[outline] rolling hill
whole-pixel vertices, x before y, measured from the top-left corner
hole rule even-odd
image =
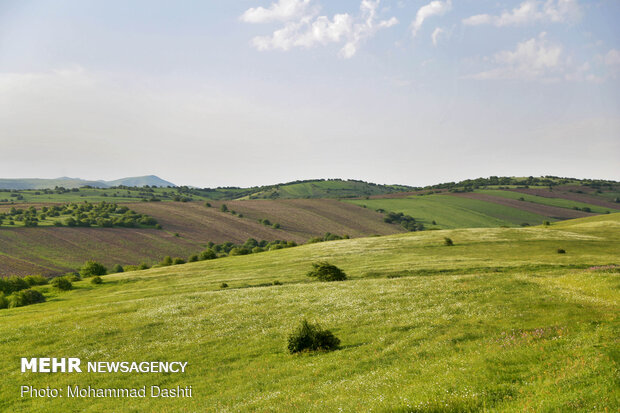
[[[71,292],[59,292],[48,286],[35,287],[49,296],[46,303],[0,311],[0,352],[0,367],[5,374],[0,384],[0,409],[7,411],[79,411],[129,410],[168,411],[371,411],[434,412],[489,411],[505,412],[540,411],[616,411],[619,405],[617,389],[618,355],[619,274],[620,214],[609,214],[556,223],[548,227],[459,229],[421,232],[328,242],[263,253],[106,276],[100,287],[81,280]],[[192,386],[194,398],[111,399],[107,398],[19,398],[19,386],[26,383],[40,389],[51,384],[49,375],[18,372],[19,357],[61,355],[81,358],[83,362],[112,360],[145,361],[188,361],[185,374],[54,374],[52,386],[138,387],[156,384],[163,387]],[[341,348],[334,352],[294,355],[286,354],[286,337],[304,318],[321,323],[341,339]],[[317,283],[304,275],[311,263],[327,259],[350,275],[346,282]],[[454,247],[443,246],[444,236],[454,240]]]
[[[115,264],[134,265],[144,262],[152,263],[159,262],[165,255],[187,257],[203,250],[207,241],[244,243],[248,238],[271,240],[278,239],[303,243],[312,237],[322,235],[328,232],[355,237],[392,234],[405,231],[401,227],[383,222],[383,215],[371,210],[334,200],[256,200],[252,201],[235,201],[227,203],[231,211],[235,209],[238,214],[220,212],[221,203],[214,201],[211,209],[198,202],[181,202],[133,203],[124,204],[139,213],[143,213],[153,217],[163,226],[163,230],[132,228],[70,228],[66,227],[12,228],[5,226],[0,229],[0,274],[9,275],[45,274],[52,275],[76,269],[89,259],[100,261],[109,267]],[[261,224],[258,219],[267,219],[280,225],[279,229]]]

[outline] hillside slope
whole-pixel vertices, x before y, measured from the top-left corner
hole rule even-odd
[[[89,259],[94,259],[108,266],[157,262],[167,255],[186,258],[203,250],[207,241],[244,243],[248,238],[271,240],[278,239],[302,243],[315,236],[321,236],[327,232],[354,237],[392,234],[405,231],[400,226],[383,223],[383,216],[377,212],[334,200],[293,200],[271,201],[258,200],[229,202],[229,208],[243,214],[244,218],[219,211],[220,203],[214,202],[212,208],[206,208],[202,202],[166,202],[125,204],[135,211],[152,216],[163,226],[163,230],[126,228],[61,228],[51,227],[29,228],[0,228],[0,274],[12,275],[43,274],[55,274],[73,270]],[[258,219],[267,219],[280,225],[279,230],[259,223]]]
[[[46,303],[0,311],[0,351],[8,356],[0,359],[0,368],[6,373],[0,384],[0,409],[8,411],[101,410],[196,411],[417,411],[421,412],[456,411],[615,411],[619,406],[616,383],[619,301],[617,252],[620,245],[620,213],[533,228],[464,229],[401,234],[384,237],[343,240],[257,254],[108,276],[100,287],[80,281],[72,292],[59,293],[39,286],[50,298]],[[135,387],[157,384],[167,387],[192,385],[194,397],[181,399],[63,399],[19,398],[18,388],[25,382],[36,387],[46,387],[50,376],[18,372],[19,358],[58,353],[91,361],[120,360],[137,361],[160,360],[189,362],[186,374],[120,374],[54,375],[54,386]],[[292,356],[285,352],[287,336],[302,318],[319,321],[343,341],[340,351]],[[350,275],[348,282],[314,283],[304,275],[312,262],[326,258]],[[443,237],[452,237],[456,246],[444,247]],[[229,283],[229,289],[219,289],[222,282]],[[555,252],[561,246],[567,254]],[[284,285],[269,285],[276,280]]]

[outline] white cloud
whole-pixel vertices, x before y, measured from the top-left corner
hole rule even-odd
[[[416,18],[412,21],[411,25],[412,35],[415,37],[417,33],[423,25],[424,21],[430,17],[438,15],[443,15],[447,12],[451,10],[452,6],[451,0],[441,1],[435,0],[424,6],[419,9],[416,15]]]
[[[345,58],[349,58],[355,55],[361,42],[365,39],[374,35],[379,29],[390,27],[399,22],[395,17],[385,20],[378,20],[376,14],[380,0],[362,0],[360,7],[360,15],[355,17],[346,13],[334,15],[331,19],[326,16],[317,16],[307,15],[296,21],[286,23],[283,28],[275,31],[270,36],[258,36],[252,39],[252,45],[260,51],[276,49],[286,51],[296,47],[308,48],[333,43],[344,43],[340,51],[340,55]]]
[[[441,28],[437,27],[433,32],[431,36],[433,45],[436,46],[437,46],[440,36],[445,33],[445,30]]]
[[[611,67],[616,66],[616,67],[620,67],[620,51],[615,49],[611,49],[605,56],[604,60],[606,65]]]
[[[275,21],[286,21],[300,17],[305,14],[311,0],[280,0],[276,3],[272,3],[269,8],[259,7],[247,9],[240,18],[243,21],[249,23],[265,23]]]
[[[513,79],[550,81],[559,80],[558,75],[562,73],[566,62],[562,58],[563,51],[562,46],[551,43],[547,41],[545,31],[538,36],[538,37],[519,43],[514,51],[503,51],[496,53],[490,60],[497,66],[490,70],[484,71],[468,77],[476,79]]]
[[[487,14],[482,14],[471,16],[462,20],[463,25],[475,26],[479,25],[492,24],[498,27],[526,25],[539,21],[556,22],[572,22],[578,20],[581,16],[581,8],[577,0],[548,0],[544,2],[537,0],[526,0],[517,7],[509,11],[504,11],[501,15],[495,16]]]

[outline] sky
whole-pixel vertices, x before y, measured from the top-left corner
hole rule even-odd
[[[67,176],[107,180],[153,174],[178,184],[202,187],[264,185],[301,179],[340,178],[418,186],[487,176],[560,176],[620,180],[620,7],[618,0],[346,0],[130,1],[60,0],[54,1],[0,0],[0,178]]]

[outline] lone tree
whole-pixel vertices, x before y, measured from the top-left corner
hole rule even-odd
[[[453,246],[454,244],[452,239],[447,237],[444,237],[444,245],[447,246]]]
[[[81,276],[84,277],[97,276],[106,275],[107,271],[106,267],[99,263],[95,261],[87,261],[84,265],[79,271]]]
[[[340,269],[334,265],[327,262],[318,262],[312,264],[313,269],[306,274],[310,277],[315,277],[321,281],[342,281],[347,279],[346,274]]]
[[[330,330],[324,330],[317,324],[310,324],[307,320],[303,320],[300,325],[288,338],[288,351],[292,354],[307,351],[319,351],[317,350],[329,351],[339,349],[340,341]]]

